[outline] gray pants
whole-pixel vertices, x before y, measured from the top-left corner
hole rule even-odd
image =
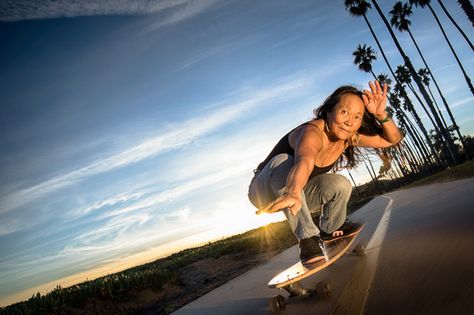
[[[288,208],[283,210],[291,228],[298,240],[318,235],[320,231],[314,222],[311,216],[311,212],[321,211],[319,223],[319,228],[326,233],[331,233],[338,229],[345,221],[347,214],[347,203],[350,197],[352,190],[352,185],[344,176],[336,174],[324,174],[313,177],[309,180],[303,190],[302,199],[302,208],[296,215],[292,215]],[[256,208],[262,208],[283,194],[285,189],[287,177],[293,165],[294,158],[290,155],[286,154],[279,154],[272,159],[264,168],[254,176],[249,187],[249,199]]]

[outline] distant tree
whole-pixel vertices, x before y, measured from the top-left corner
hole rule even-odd
[[[443,137],[442,137],[438,131],[434,130],[430,130],[430,135],[432,139],[433,145],[439,157],[443,160],[447,162],[449,162],[450,157],[449,156],[449,152],[447,152]],[[454,129],[451,125],[448,129],[454,139],[457,140],[455,137],[454,133]],[[461,147],[457,144],[456,143],[456,148],[458,151]]]
[[[451,15],[444,5],[441,1],[442,0],[438,0],[438,2],[444,12],[448,17],[453,24],[461,34],[464,38],[473,51],[474,51],[474,47],[473,43],[472,43],[464,32],[456,22]],[[472,4],[471,7],[472,9]]]
[[[462,72],[464,76],[466,82],[471,91],[471,92],[474,96],[474,87],[472,83],[470,78],[466,72],[463,66],[452,45],[438,17],[433,9],[430,4],[430,0],[410,0],[410,3],[423,8],[427,7],[430,11],[435,19],[445,39]]]
[[[474,28],[474,8],[472,4],[471,4],[469,0],[459,0],[457,1],[468,18]]]
[[[474,154],[474,137],[470,135],[467,135],[463,137],[463,141],[465,145],[464,145],[463,149],[468,151],[469,154],[466,154],[466,156],[473,156]]]
[[[401,32],[407,32],[415,46],[425,66],[428,70],[446,107],[447,107],[449,112],[449,106],[435,79],[413,34],[410,29],[411,23],[409,18],[412,14],[411,5],[397,1],[389,13],[391,18],[390,23],[391,25]],[[444,118],[438,115],[437,108],[439,112],[438,106],[434,104],[431,107],[428,102],[429,111],[423,103],[423,102],[408,81],[408,84],[410,88],[420,103],[435,127],[440,130],[445,139],[450,150],[453,162],[457,160],[457,156],[455,156],[454,141],[450,138],[449,134],[446,130]],[[435,103],[435,99],[432,97],[433,103]],[[431,112],[432,117],[428,113]],[[425,96],[425,100],[428,101]]]
[[[372,69],[372,61],[373,61],[377,60],[375,51],[369,46],[365,44],[362,46],[359,44],[356,49],[353,53],[354,59],[354,64],[358,66],[359,69],[365,72],[370,72],[375,78],[375,75]]]

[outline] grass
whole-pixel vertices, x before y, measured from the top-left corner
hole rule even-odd
[[[467,161],[461,164],[446,169],[440,172],[433,175],[417,181],[413,183],[407,185],[403,187],[405,189],[424,185],[428,185],[436,183],[446,182],[456,180],[464,179],[474,177],[474,161],[470,160],[472,161]]]

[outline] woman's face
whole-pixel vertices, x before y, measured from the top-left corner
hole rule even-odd
[[[351,138],[356,132],[360,128],[365,109],[363,101],[360,97],[354,94],[344,94],[341,98],[339,103],[332,112],[328,114],[328,121],[327,123],[330,134],[340,140],[346,140]]]

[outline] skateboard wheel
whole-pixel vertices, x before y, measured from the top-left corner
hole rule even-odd
[[[329,284],[328,284],[325,282],[318,282],[316,285],[316,292],[319,297],[323,298],[331,296],[331,290]]]
[[[269,302],[271,310],[275,313],[285,308],[285,300],[283,296],[281,295],[277,295],[279,296],[272,297]]]
[[[357,244],[353,250],[354,255],[359,256],[363,256],[365,253],[364,248],[361,244]]]

